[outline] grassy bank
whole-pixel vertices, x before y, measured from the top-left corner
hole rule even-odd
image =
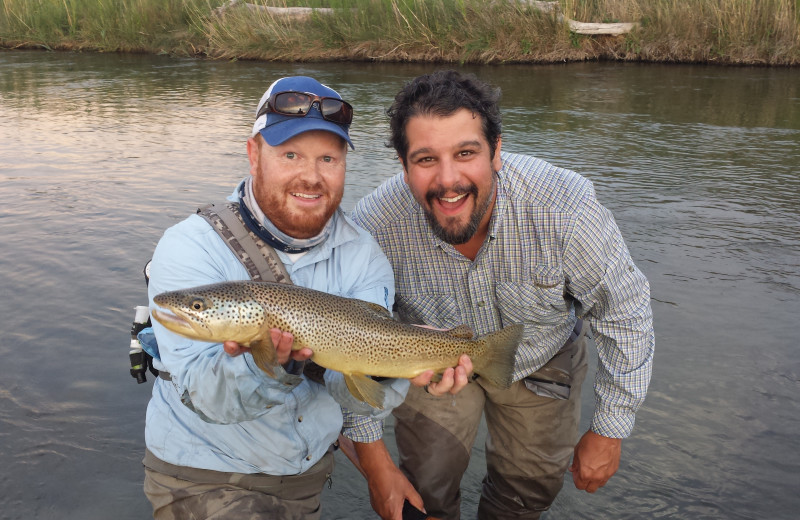
[[[290,60],[358,60],[484,63],[556,62],[599,59],[738,64],[796,65],[800,63],[800,0],[559,0],[557,10],[547,11],[520,0],[247,0],[252,4],[276,6],[301,6],[335,8],[332,14],[317,13],[303,20],[241,5],[217,12],[229,0],[0,0],[0,47],[162,53],[235,59]],[[566,19],[584,22],[636,22],[636,27],[626,34],[611,36],[577,34],[569,29]]]

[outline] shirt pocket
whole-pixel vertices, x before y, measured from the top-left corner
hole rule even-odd
[[[563,323],[568,312],[567,305],[564,294],[564,280],[560,271],[555,269],[547,270],[542,269],[535,272],[534,279],[523,281],[497,282],[495,296],[504,325],[512,323],[521,323],[539,326],[546,325],[553,325]]]
[[[406,323],[423,324],[443,328],[453,327],[462,323],[460,312],[453,295],[434,293],[422,294],[418,293],[413,295],[398,295],[397,300],[397,312],[399,320]]]

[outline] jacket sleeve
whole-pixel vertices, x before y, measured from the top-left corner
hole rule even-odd
[[[190,340],[167,330],[153,318],[153,324],[163,368],[171,374],[173,385],[181,396],[181,400],[207,422],[229,424],[255,419],[274,407],[284,403],[287,395],[297,385],[289,386],[269,377],[257,368],[250,354],[233,357],[227,355],[220,344]],[[212,228],[199,217],[194,216],[167,230],[156,247],[151,266],[151,274],[148,290],[151,308],[155,307],[153,297],[162,292],[230,280],[245,280],[250,278],[245,270]]]

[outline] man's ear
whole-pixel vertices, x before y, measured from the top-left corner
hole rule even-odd
[[[405,183],[408,184],[408,170],[407,170],[405,161],[402,158],[398,157],[398,159],[400,163],[403,170],[403,178]]]
[[[260,144],[257,139],[261,139],[260,135],[256,135],[255,137],[250,137],[247,141],[247,153],[249,161],[250,167],[250,174],[254,176],[256,175],[259,162],[260,152]]]
[[[497,142],[494,152],[494,155],[492,161],[492,167],[495,172],[499,171],[502,167],[502,161],[500,157],[502,140],[502,136],[499,136]]]

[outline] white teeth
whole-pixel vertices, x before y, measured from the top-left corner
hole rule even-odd
[[[315,199],[321,197],[318,195],[312,195],[301,193],[292,193],[292,195],[297,197],[309,199]]]
[[[440,201],[441,200],[445,202],[455,202],[467,196],[467,193],[466,193],[453,197],[440,197]]]

